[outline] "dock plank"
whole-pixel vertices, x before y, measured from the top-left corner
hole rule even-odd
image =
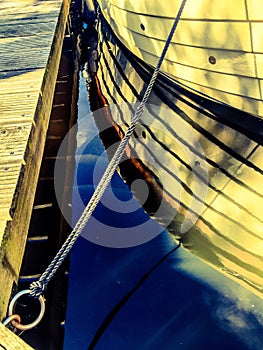
[[[0,95],[11,93],[15,94],[24,92],[28,92],[35,91],[39,92],[43,77],[46,68],[39,68],[34,70],[21,70],[17,69],[13,71],[4,72],[0,70],[1,77],[0,82]]]
[[[0,343],[0,347],[1,349],[10,350],[32,350],[34,349],[27,344],[20,338],[12,332],[5,327],[0,323],[0,339],[1,339]]]
[[[17,281],[22,260],[33,204],[49,121],[62,46],[69,10],[70,0],[47,0],[43,1],[25,0],[0,0],[0,145],[0,285],[0,319],[5,316],[13,282]]]
[[[15,26],[9,23],[8,24],[0,22],[0,38],[7,43],[11,41],[11,38],[18,40],[20,38],[28,39],[25,42],[21,43],[21,47],[26,46],[31,37],[37,42],[39,40],[39,45],[45,46],[53,37],[45,36],[51,32],[52,25],[56,24],[56,18],[52,19],[52,18],[47,21],[39,21],[36,23],[31,23],[27,21],[20,23]]]

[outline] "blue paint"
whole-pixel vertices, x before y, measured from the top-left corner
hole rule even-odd
[[[162,349],[166,350],[183,349],[187,350],[206,349],[242,350],[249,349],[262,350],[262,304],[260,299],[245,289],[213,269],[180,247],[158,267],[132,296],[116,316],[104,333],[96,347],[97,350],[157,350]],[[74,247],[71,255],[68,300],[65,333],[64,350],[87,349],[97,329],[108,313],[134,286],[138,281],[163,256],[177,245],[166,230],[160,235],[145,244],[130,248],[117,249],[104,247],[90,242],[81,236]],[[77,185],[73,197],[73,207],[74,221],[80,215],[79,208],[74,206],[74,195],[79,192],[86,205],[93,191],[93,168],[103,147],[96,136],[88,145],[80,162],[76,179]],[[103,205],[99,205],[94,214],[96,218],[116,227],[126,227],[149,219],[142,209],[138,209],[134,213],[123,218],[123,214],[113,213]],[[116,194],[123,200],[131,200],[131,193],[116,173],[111,184]],[[96,221],[90,221],[85,230],[97,231]],[[87,128],[92,129],[92,118],[87,117]],[[153,223],[152,229],[160,230],[159,224]]]

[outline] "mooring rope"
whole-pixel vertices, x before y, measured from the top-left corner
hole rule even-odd
[[[166,42],[161,55],[155,68],[153,74],[144,94],[143,98],[138,107],[131,121],[131,123],[117,149],[113,157],[109,163],[101,179],[90,200],[75,226],[58,252],[50,264],[41,276],[38,281],[32,282],[29,288],[30,295],[36,298],[43,294],[46,289],[47,285],[63,262],[88,221],[99,202],[108,185],[109,184],[114,173],[118,166],[127,144],[134,131],[136,126],[139,121],[149,97],[163,61],[181,16],[186,0],[183,0],[181,4]]]

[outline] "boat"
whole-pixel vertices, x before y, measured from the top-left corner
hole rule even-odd
[[[64,350],[77,348],[100,349],[112,348],[145,349],[176,348],[253,349],[262,350],[262,231],[261,207],[262,199],[261,183],[262,179],[262,129],[260,118],[194,91],[162,73],[157,80],[143,114],[119,164],[120,177],[115,173],[96,210],[81,233],[71,254],[64,346]],[[154,68],[129,51],[113,32],[102,15],[95,23],[86,23],[81,42],[81,63],[84,67],[80,78],[79,117],[77,137],[76,168],[72,202],[73,226],[92,197],[108,162],[106,154],[111,158],[124,135],[149,82]],[[124,194],[127,189],[123,179],[146,212],[128,211],[124,198],[131,204],[131,192]],[[162,233],[146,242],[132,239],[151,233],[147,222],[157,225],[151,231],[162,229]],[[149,192],[146,199],[141,187],[136,187],[136,179],[146,184]],[[201,191],[192,184],[194,168],[197,172]],[[183,224],[188,216],[193,226],[184,229]],[[148,218],[145,212],[164,226],[167,230]],[[199,208],[193,208],[192,203],[201,204]],[[131,227],[129,243],[126,234]],[[189,130],[191,137],[181,133]],[[111,239],[117,233],[117,239]]]
[[[263,117],[263,104],[262,100],[263,92],[263,49],[262,38],[263,28],[262,5],[261,0],[247,1],[236,0],[232,2],[225,0],[211,2],[207,0],[196,1],[192,0],[187,0],[168,51],[161,68],[162,72],[171,79],[177,81],[194,90],[204,94],[212,98],[257,116]],[[133,53],[139,58],[151,66],[155,66],[156,64],[182,1],[180,0],[155,1],[109,0],[98,0],[103,15],[120,41]]]
[[[134,180],[139,178],[147,183],[150,196],[146,201],[141,197],[140,190],[133,193],[151,217],[161,224],[188,250],[219,271],[262,297],[263,285],[263,258],[262,253],[263,237],[261,208],[263,204],[262,136],[263,132],[262,121],[260,117],[234,107],[185,86],[181,80],[173,80],[165,72],[161,72],[155,84],[141,122],[137,127],[126,151],[125,161],[119,165],[120,174],[131,188]],[[132,49],[120,35],[118,28],[118,20],[113,24],[115,11],[126,11],[128,19],[133,8],[119,9],[126,4],[132,6],[130,1],[120,1],[117,9],[114,1],[100,1],[102,17],[98,25],[98,33],[93,27],[93,36],[89,45],[90,57],[87,69],[87,81],[91,108],[105,147],[111,158],[113,146],[122,139],[130,122],[131,115],[136,109],[136,103],[141,100],[154,68],[148,63],[136,56],[137,51]],[[198,178],[199,189],[192,177],[195,170]],[[182,130],[188,130],[193,138],[182,135]],[[134,2],[142,12],[144,2]],[[158,210],[161,202],[164,210]],[[253,101],[247,96],[246,101]]]

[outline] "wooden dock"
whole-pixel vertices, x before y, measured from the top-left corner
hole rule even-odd
[[[60,59],[63,40],[69,12],[70,0],[47,0],[43,1],[27,0],[0,0],[0,146],[0,285],[0,318],[5,317],[13,283],[17,281],[22,260],[34,199],[35,193],[46,137],[56,80]]]
[[[12,332],[5,327],[0,323],[0,347],[1,349],[12,350],[33,350],[33,348],[31,347],[18,337]]]

